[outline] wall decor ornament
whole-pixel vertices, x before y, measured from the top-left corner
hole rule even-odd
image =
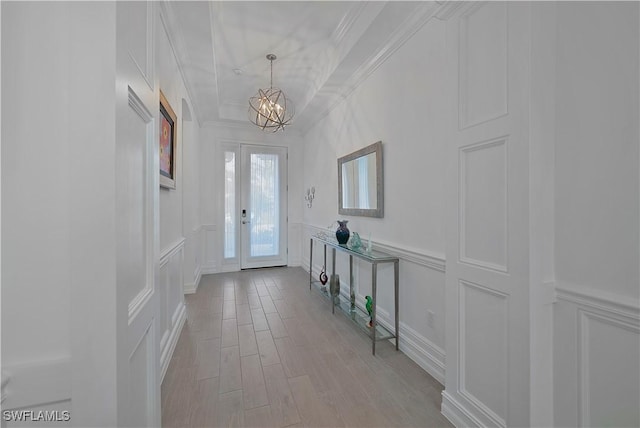
[[[339,244],[343,245],[347,243],[349,239],[350,235],[350,231],[347,227],[348,220],[337,220],[337,221],[339,225],[338,229],[336,231],[336,238]]]
[[[160,186],[165,188],[172,189],[176,189],[176,170],[177,132],[177,116],[164,95],[160,90],[160,103],[159,108],[160,112],[159,159]]]

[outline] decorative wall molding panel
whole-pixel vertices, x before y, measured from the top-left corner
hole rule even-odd
[[[2,392],[4,399],[2,406],[3,410],[26,408],[30,409],[57,402],[67,402],[67,410],[71,410],[70,400],[72,396],[71,391],[71,357],[61,358],[23,364],[9,365],[3,367],[3,385]]]
[[[618,426],[636,426],[640,424],[640,413],[637,404],[640,400],[640,386],[637,381],[640,377],[640,308],[637,300],[563,282],[558,282],[557,287],[558,302],[555,306],[554,320],[555,352],[556,366],[575,367],[575,371],[555,373],[555,395],[564,402],[555,408],[557,425],[600,426],[611,424]],[[566,402],[566,397],[576,397]],[[564,348],[558,344],[567,344]]]
[[[555,281],[555,288],[557,299],[573,303],[583,308],[602,311],[615,317],[615,315],[632,319],[638,320],[640,316],[640,300],[605,292],[600,290],[596,290],[562,281]]]
[[[459,361],[458,393],[471,404],[494,426],[506,427],[507,396],[508,330],[508,295],[468,281],[460,280],[459,299],[459,331],[458,335]],[[490,365],[485,371],[483,365]]]
[[[163,338],[163,343],[161,343],[161,355],[160,359],[161,375],[161,382],[162,382],[166,373],[172,356],[178,341],[182,329],[186,320],[186,308],[184,304],[177,307],[175,312],[172,317],[172,326],[171,330],[168,334],[166,340]]]
[[[459,202],[460,210],[460,261],[470,264],[504,273],[508,273],[508,223],[507,196],[508,182],[507,166],[508,138],[505,136],[462,147],[459,154],[460,176]]]
[[[130,4],[127,17],[134,25],[143,26],[146,34],[146,40],[135,40],[140,43],[133,43],[129,44],[128,54],[131,60],[147,84],[150,90],[154,91],[154,21],[154,6],[152,2],[147,3],[143,2]]]
[[[161,252],[158,284],[160,311],[160,317],[158,325],[161,333],[160,342],[160,355],[159,359],[161,374],[160,381],[162,381],[174,350],[181,330],[186,318],[185,306],[183,297],[184,291],[183,281],[184,275],[184,261],[185,240],[183,237]]]
[[[7,396],[7,384],[8,386],[10,379],[10,377],[3,369],[1,374],[0,395],[0,404],[4,402],[6,400]]]
[[[160,267],[165,266],[169,261],[172,258],[179,252],[184,250],[185,239],[181,238],[173,244],[167,248],[161,251],[160,262]]]
[[[455,102],[451,103],[447,158],[452,166],[447,172],[447,196],[446,211],[447,233],[446,308],[446,378],[442,409],[445,416],[464,426],[526,426],[530,424],[531,371],[529,346],[531,339],[530,296],[530,205],[529,90],[530,84],[531,4],[522,2],[471,2],[447,13],[448,92]]]
[[[491,121],[508,114],[507,60],[508,36],[507,5],[503,2],[495,2],[487,4],[476,3],[462,14],[459,27],[459,130]]]

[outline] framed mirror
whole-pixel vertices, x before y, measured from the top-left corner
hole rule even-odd
[[[338,208],[339,214],[382,218],[384,211],[382,142],[380,141],[338,159],[338,190],[339,200]]]

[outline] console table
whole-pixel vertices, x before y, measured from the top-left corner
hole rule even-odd
[[[353,249],[339,243],[330,237],[322,236],[312,236],[310,240],[310,261],[309,286],[315,285],[325,297],[331,298],[332,304],[332,310],[334,314],[336,305],[353,321],[365,331],[372,338],[372,354],[375,354],[376,341],[395,338],[396,350],[398,350],[399,307],[398,303],[399,289],[399,259],[383,252],[375,250],[369,252],[363,249]],[[326,251],[328,246],[332,251],[332,274],[335,274],[335,264],[337,250],[349,254],[350,296],[354,295],[353,288],[354,284],[353,267],[353,258],[355,257],[371,264],[372,272],[372,311],[371,318],[372,326],[368,327],[369,317],[367,312],[353,303],[351,298],[346,298],[342,295],[332,296],[329,291],[328,282],[325,286],[320,282],[313,279],[313,256],[314,240],[324,246],[324,265],[326,270]],[[395,316],[395,329],[393,333],[383,326],[376,322],[377,288],[377,266],[382,263],[394,263],[394,294]]]

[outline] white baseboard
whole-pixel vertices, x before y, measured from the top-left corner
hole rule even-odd
[[[201,269],[201,275],[206,275],[211,274],[220,273],[221,271],[217,266],[213,265],[208,265],[210,266],[203,266]]]
[[[424,337],[420,335],[412,329],[403,323],[399,324],[399,348],[411,359],[444,386],[445,380],[445,354],[443,350]]]
[[[184,284],[183,289],[183,294],[195,294],[197,291],[202,275],[202,270],[200,266],[196,266],[196,270],[194,283],[188,283]]]
[[[480,427],[484,426],[481,422],[470,413],[445,390],[442,394],[442,398],[441,413],[456,427]]]
[[[184,303],[181,303],[176,311],[177,316],[171,317],[177,321],[173,323],[173,327],[166,343],[161,351],[160,363],[161,365],[161,384],[166,373],[170,361],[174,351],[184,324],[186,319],[186,309]]]
[[[66,356],[61,358],[13,365],[3,367],[3,392],[4,400],[2,404],[3,409],[35,408],[46,404],[67,401],[71,400],[71,358]]]

